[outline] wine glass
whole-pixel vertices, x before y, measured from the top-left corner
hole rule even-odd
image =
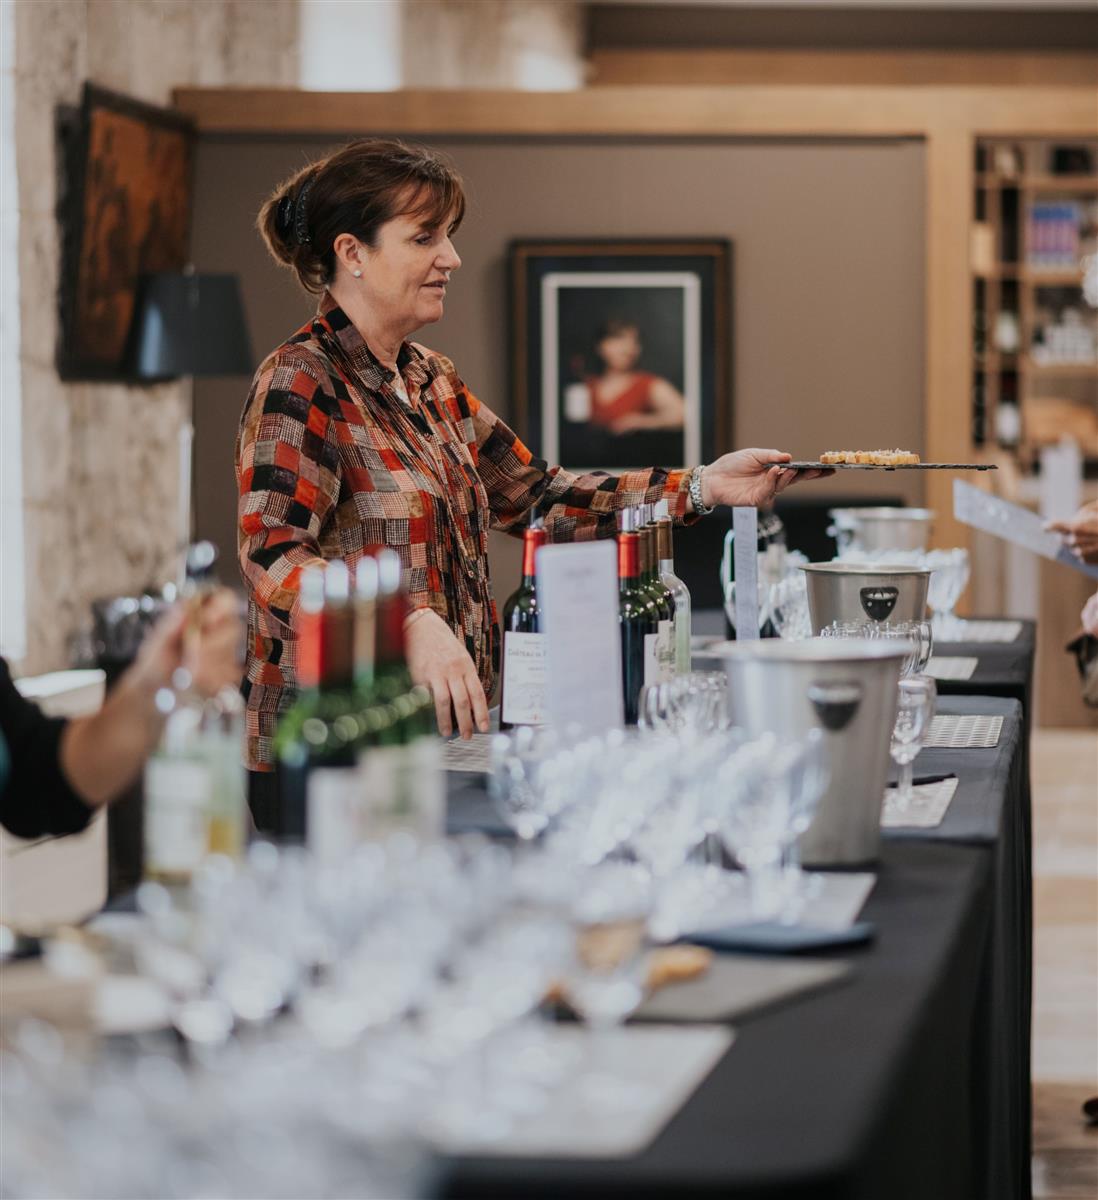
[[[555,770],[554,759],[561,746],[557,735],[550,729],[520,726],[508,733],[500,733],[493,737],[491,744],[492,769],[488,778],[489,793],[496,810],[520,840],[530,843],[547,828],[553,815],[553,802],[555,795],[550,785]]]
[[[645,985],[646,926],[650,900],[648,884],[641,873],[626,863],[605,863],[589,871],[572,907],[571,920],[575,937],[573,957],[564,977],[568,1001],[588,1026],[588,1072],[581,1084],[581,1093],[587,1105],[597,1111],[626,1108],[637,1103],[639,1097],[617,1077],[614,1064],[619,1050],[614,1034],[644,998]]]
[[[932,680],[924,676],[914,676],[899,681],[897,714],[890,743],[891,758],[901,767],[901,777],[892,806],[898,811],[904,811],[909,807],[913,794],[913,764],[925,741],[934,712],[937,691]]]
[[[747,876],[751,912],[754,919],[765,919],[774,916],[780,906],[781,857],[789,823],[790,796],[785,775],[788,764],[781,754],[777,738],[768,733],[740,746],[722,765],[716,778],[722,797],[718,815],[720,834]]]
[[[782,923],[793,923],[798,919],[805,904],[807,892],[805,874],[801,865],[798,841],[811,825],[819,803],[830,781],[830,771],[825,752],[825,739],[822,730],[815,728],[801,741],[793,744],[787,751],[786,783],[789,793],[789,818],[783,850],[784,876],[784,904],[781,915]]]
[[[794,573],[787,575],[770,587],[768,603],[770,616],[779,637],[785,640],[803,640],[811,636],[811,625],[808,606],[807,579],[803,571],[798,570]]]
[[[928,603],[933,611],[933,622],[936,636],[943,640],[960,640],[964,630],[964,622],[954,614],[955,605],[966,587],[970,572],[970,562],[968,552],[963,547],[944,550],[934,550],[926,552],[923,562],[932,571],[928,589]]]

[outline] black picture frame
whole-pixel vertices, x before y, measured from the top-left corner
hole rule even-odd
[[[728,449],[732,427],[732,242],[722,238],[622,239],[516,240],[509,245],[511,336],[511,416],[517,432],[536,455],[571,469],[620,471],[650,465],[674,466],[709,460]],[[632,385],[611,396],[618,381],[631,379]]]
[[[62,380],[137,382],[131,342],[141,277],[149,273],[182,271],[189,258],[195,134],[194,124],[178,112],[140,102],[92,84],[85,84],[80,106],[58,111],[57,127],[61,161],[61,186],[58,213],[61,229],[60,319],[56,366]]]

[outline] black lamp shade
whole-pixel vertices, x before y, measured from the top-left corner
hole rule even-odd
[[[192,376],[251,375],[254,366],[237,276],[228,274],[200,274],[191,272],[145,275],[136,314],[134,347],[136,375],[145,378]]]

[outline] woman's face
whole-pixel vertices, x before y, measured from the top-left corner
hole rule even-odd
[[[376,248],[366,247],[362,283],[367,302],[384,322],[400,330],[401,337],[424,325],[436,322],[442,317],[447,280],[462,263],[450,239],[451,226],[428,226],[416,215],[398,215],[379,228]]]
[[[641,352],[641,345],[638,332],[635,328],[629,327],[605,337],[598,344],[598,353],[609,369],[623,371],[630,370],[639,359]]]

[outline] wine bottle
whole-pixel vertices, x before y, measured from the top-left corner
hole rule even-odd
[[[356,824],[357,787],[354,746],[359,729],[355,719],[357,701],[353,686],[353,616],[348,568],[341,560],[330,560],[325,567],[306,570],[301,579],[298,626],[298,696],[275,730],[275,750],[280,775],[280,836],[287,841],[304,841],[324,857]]]
[[[691,598],[687,586],[674,572],[672,524],[666,500],[657,504],[657,537],[659,568],[662,581],[671,594],[675,609],[674,626],[675,674],[683,674],[691,671]]]
[[[500,729],[508,729],[516,725],[541,725],[545,719],[545,683],[544,634],[540,627],[536,585],[536,551],[548,540],[541,518],[533,518],[524,533],[522,578],[519,586],[505,602],[502,617],[502,653]]]
[[[166,884],[186,884],[209,850],[209,808],[214,779],[208,741],[203,731],[205,702],[193,688],[189,671],[181,666],[173,674],[170,687],[159,689],[154,701],[166,720],[159,744],[146,762],[144,773],[143,869],[145,878]],[[199,610],[213,584],[213,570],[218,552],[210,542],[199,542],[187,548],[181,597],[187,611],[183,640],[193,637]],[[238,741],[237,761],[240,765]]]
[[[638,534],[634,530],[625,528],[618,535],[619,615],[621,641],[623,701],[625,723],[636,725],[638,718],[639,696],[645,680],[646,639],[657,637],[657,619],[652,601],[640,586]],[[630,525],[633,519],[623,513],[624,524]]]
[[[674,632],[675,605],[673,596],[660,577],[658,556],[657,533],[654,517],[654,506],[650,504],[641,504],[639,514],[642,538],[641,563],[642,576],[646,588],[657,608],[658,622],[654,661],[646,667],[646,683],[662,682],[672,678],[675,673],[675,655]]]
[[[359,692],[361,733],[357,745],[362,797],[362,836],[378,840],[401,830],[425,841],[442,836],[445,822],[445,786],[440,741],[435,730],[433,700],[427,688],[413,685],[405,654],[404,629],[408,608],[401,581],[401,558],[394,550],[381,550],[375,559],[376,597],[372,670],[360,665],[359,678],[373,680]],[[366,594],[371,586],[369,566],[363,575],[364,560],[359,565],[359,620],[369,621]],[[359,629],[359,647],[368,645],[368,630]]]

